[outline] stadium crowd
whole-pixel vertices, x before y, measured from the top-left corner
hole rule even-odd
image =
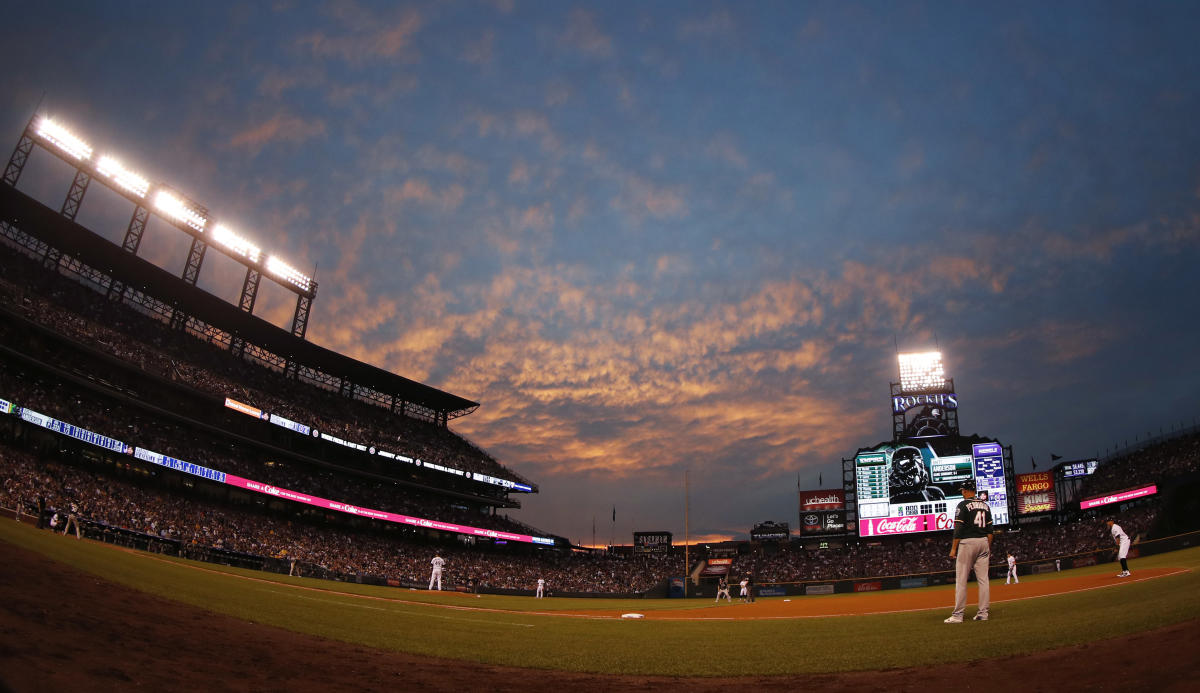
[[[305,512],[292,504],[273,511],[253,505],[239,507],[207,499],[196,493],[171,492],[138,475],[118,475],[65,463],[8,445],[0,446],[3,479],[0,505],[34,517],[41,506],[51,518],[75,503],[90,522],[143,533],[192,547],[208,547],[268,558],[296,559],[304,574],[318,569],[348,576],[369,575],[385,577],[407,585],[421,585],[428,578],[430,560],[436,553],[447,560],[446,586],[529,590],[541,577],[557,592],[638,592],[647,590],[667,577],[670,566],[663,556],[620,557],[603,554],[532,550],[497,551],[453,543],[431,544],[400,528],[385,528],[383,523],[365,522],[356,527],[323,513]]]
[[[1200,433],[1185,434],[1109,459],[1098,465],[1095,472],[1083,481],[1080,491],[1080,498],[1091,498],[1127,489],[1142,482],[1148,483],[1155,480],[1176,477],[1200,471]]]
[[[64,387],[62,383],[41,373],[27,372],[18,365],[0,360],[0,392],[7,398],[64,421],[133,445],[222,472],[319,497],[373,509],[501,531],[524,533],[528,528],[498,515],[488,514],[475,502],[411,490],[384,477],[369,477],[293,463],[224,437],[134,409],[117,406],[106,398],[84,390]]]

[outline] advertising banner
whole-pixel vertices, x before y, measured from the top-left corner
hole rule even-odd
[[[1100,497],[1081,501],[1080,506],[1082,510],[1114,503],[1118,503],[1134,499],[1151,495],[1157,493],[1157,486],[1152,484],[1148,486],[1137,489],[1121,492]]]
[[[811,511],[842,510],[845,506],[845,493],[843,489],[825,489],[819,490],[801,491],[799,505],[802,514]]]
[[[669,550],[671,546],[673,536],[671,532],[663,532],[633,532],[634,546],[644,549],[664,552]]]
[[[834,594],[834,584],[819,584],[817,585],[805,585],[805,595],[830,595]]]
[[[854,592],[863,592],[878,591],[882,589],[882,581],[870,581],[868,582],[862,582],[854,584]]]
[[[1052,489],[1045,492],[1021,494],[1017,495],[1017,502],[1018,514],[1027,514],[1049,512],[1057,509],[1056,492]]]
[[[802,512],[798,533],[803,536],[842,534],[848,531],[845,520],[845,513],[840,510],[835,511],[812,511]]]
[[[1017,487],[1017,493],[1021,494],[1053,490],[1053,479],[1052,472],[1040,472],[1016,475]]]
[[[866,518],[860,519],[860,536],[882,536],[906,534],[910,533],[953,529],[953,515],[951,511],[947,512],[892,518]]]
[[[918,578],[902,578],[900,582],[900,588],[916,588],[928,586],[928,578],[922,577]]]
[[[1058,509],[1056,493],[1054,488],[1053,473],[1048,471],[1016,475],[1017,495],[1017,508],[1018,514],[1026,514],[1048,512]]]

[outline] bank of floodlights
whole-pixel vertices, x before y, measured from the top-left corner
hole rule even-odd
[[[213,240],[225,247],[232,252],[245,258],[252,262],[257,263],[260,257],[261,249],[257,246],[235,233],[222,224],[215,224],[212,236]]]
[[[940,351],[930,352],[899,354],[900,384],[902,391],[920,391],[938,389],[945,386],[946,382]]]
[[[309,291],[311,287],[311,279],[277,258],[273,256],[269,256],[267,260],[266,267],[269,272],[279,278],[295,285],[304,291]]]
[[[96,170],[98,174],[110,179],[113,183],[139,198],[144,199],[149,189],[149,181],[139,175],[128,170],[117,160],[110,156],[103,156],[97,161]]]
[[[150,206],[168,218],[185,225],[198,233],[204,234],[209,221],[207,211],[201,206],[159,185],[152,185],[146,178],[126,168],[113,156],[105,155],[98,158],[91,167],[95,174],[109,181],[115,186],[139,199],[152,198]],[[38,139],[54,148],[67,158],[80,162],[92,162],[93,148],[60,124],[48,117],[41,117],[33,130]],[[222,224],[215,224],[208,234],[209,239],[223,247],[231,253],[257,265],[262,260],[262,249]],[[293,285],[305,292],[312,291],[312,279],[274,256],[267,256],[265,264],[266,271],[283,281]],[[150,196],[151,187],[156,189]]]
[[[168,191],[160,189],[155,196],[154,201],[155,208],[166,216],[178,221],[199,232],[203,232],[207,221],[206,217],[182,199]]]
[[[78,160],[89,160],[94,149],[79,138],[54,121],[48,118],[42,118],[39,122],[36,130],[36,134],[72,158]]]

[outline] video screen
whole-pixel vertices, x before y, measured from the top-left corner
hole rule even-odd
[[[939,455],[928,442],[921,446],[889,442],[869,451],[860,452],[855,459],[859,536],[880,536],[952,529],[955,509],[963,498],[958,484],[968,479],[975,479],[978,495],[991,505],[994,524],[1008,524],[1007,486],[1004,478],[1003,453],[999,443],[975,444],[971,454]]]

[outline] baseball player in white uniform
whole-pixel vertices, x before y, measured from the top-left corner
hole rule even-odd
[[[437,555],[431,560],[432,570],[430,581],[428,589],[433,591],[435,582],[436,582],[438,591],[442,591],[442,581],[441,583],[443,568],[445,563],[444,559]]]
[[[70,508],[62,534],[66,537],[73,524],[77,540],[81,538],[80,528],[78,518],[80,511],[78,504],[74,502],[70,502]]]
[[[1130,546],[1130,539],[1120,526],[1112,519],[1108,519],[1106,522],[1111,532],[1113,538],[1118,547],[1118,557],[1121,564],[1122,570],[1116,577],[1129,577],[1131,574],[1128,568],[1127,559]]]
[[[544,598],[544,591],[545,581],[543,578],[539,578],[537,582],[536,598]]]
[[[744,603],[748,601],[748,595],[749,579],[744,576],[740,583],[740,595]]]
[[[1019,584],[1019,580],[1017,574],[1016,559],[1010,551],[1007,555],[1007,559],[1008,571],[1005,585],[1010,584],[1010,580],[1013,583]]]

